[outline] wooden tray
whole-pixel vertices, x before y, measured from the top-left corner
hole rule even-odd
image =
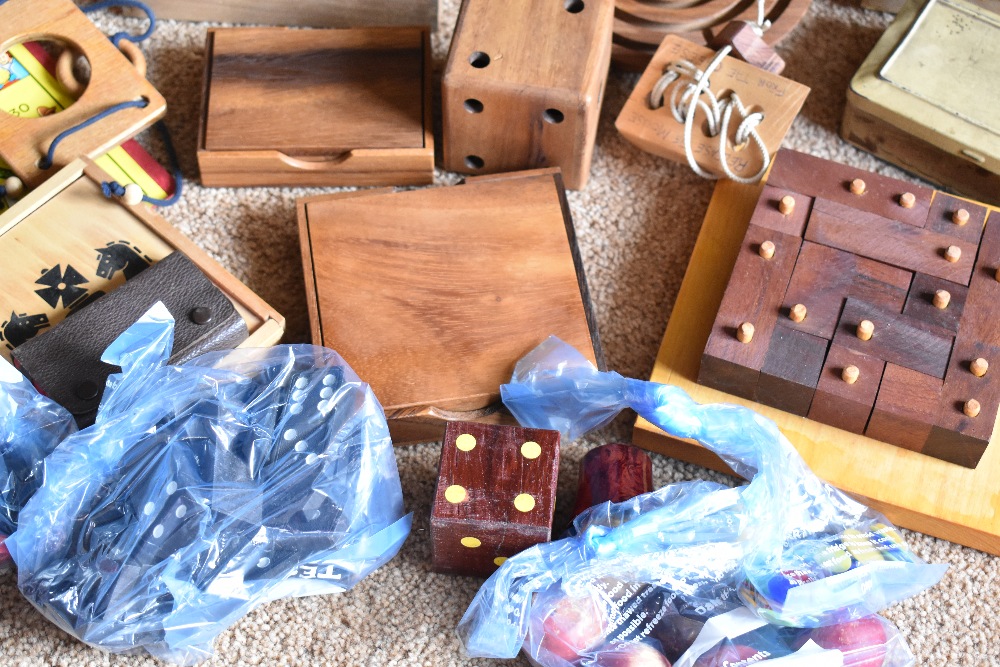
[[[698,385],[696,380],[703,351],[730,276],[727,267],[733,266],[763,185],[747,186],[720,180],[710,204],[651,375],[652,381],[680,386],[699,402],[725,402],[745,405],[774,420],[818,476],[882,512],[899,525],[988,552],[1000,555],[1000,448],[994,440],[976,469],[964,468]],[[725,472],[731,472],[718,457],[692,442],[673,439],[646,421],[638,418],[633,433],[633,443],[651,450]]]
[[[313,342],[336,350],[373,389],[385,411],[394,443],[440,440],[446,421],[499,420],[499,385],[509,380],[516,361],[552,334],[574,344],[600,366],[603,360],[575,235],[559,172],[552,169],[472,178],[464,185],[399,192],[384,189],[305,198],[298,201],[299,226]]]
[[[73,48],[86,57],[91,67],[90,81],[78,99],[63,111],[39,118],[26,118],[0,111],[0,158],[31,188],[38,185],[64,165],[81,156],[96,158],[145,129],[166,113],[166,100],[141,76],[130,62],[70,0],[10,0],[0,5],[0,54],[19,43],[44,39],[57,41]],[[145,108],[128,108],[114,113],[70,135],[58,145],[51,168],[42,170],[38,161],[44,157],[53,139],[62,132],[92,118],[98,113],[116,104],[141,99],[149,100]]]
[[[367,28],[336,30],[298,30],[283,28],[228,28],[210,30],[207,35],[205,80],[198,155],[202,183],[207,186],[325,186],[416,185],[432,183],[434,156],[431,109],[429,33],[424,28]]]
[[[991,204],[1000,204],[1000,111],[995,101],[1000,92],[1000,15],[997,5],[967,0],[909,0],[850,82],[840,136],[853,144],[926,179],[960,193]]]
[[[284,332],[284,318],[146,204],[129,206],[116,199],[105,198],[100,185],[110,177],[89,161],[77,160],[63,169],[0,216],[0,254],[4,265],[3,290],[0,294],[0,356],[10,360],[10,350],[25,339],[40,334],[95,297],[117,288],[137,271],[177,250],[183,252],[227,295],[246,322],[250,336],[241,347],[260,347],[276,344]]]

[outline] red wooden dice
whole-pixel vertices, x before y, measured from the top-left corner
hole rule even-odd
[[[446,427],[439,469],[439,476],[431,514],[432,570],[447,573],[488,576],[507,558],[531,546],[550,540],[556,491],[560,434],[556,431],[464,422],[450,422]]]

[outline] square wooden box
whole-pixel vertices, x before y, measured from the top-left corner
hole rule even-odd
[[[996,103],[1000,92],[1000,16],[997,5],[966,0],[910,0],[885,32],[851,81],[840,135],[848,141],[919,176],[957,192],[988,203],[1000,204],[1000,106]]]
[[[261,347],[276,344],[284,332],[284,318],[146,204],[131,206],[104,196],[100,184],[110,178],[90,161],[77,160],[63,169],[0,216],[0,255],[3,259],[3,290],[0,294],[0,355],[10,361],[10,350],[33,335],[40,335],[99,293],[113,291],[140,270],[175,251],[182,251],[211,279],[232,302],[247,324],[249,337],[240,347]],[[39,281],[44,275],[61,279]]]
[[[198,144],[198,160],[203,186],[335,186],[416,185],[432,183],[434,155],[430,87],[431,74],[429,37],[427,28],[365,28],[334,30],[300,30],[284,28],[221,28],[208,31],[201,122]]]
[[[440,440],[446,421],[501,420],[499,386],[510,379],[516,361],[550,335],[556,335],[578,348],[595,363],[604,363],[565,193],[558,170],[543,170],[471,179],[463,185],[400,192],[364,191],[300,199],[297,207],[313,343],[335,349],[373,389],[385,411],[394,443]]]
[[[773,420],[818,476],[880,511],[898,525],[1000,555],[1000,521],[994,508],[1000,506],[1000,450],[994,441],[976,469],[965,468],[697,384],[700,362],[729,279],[729,271],[718,267],[733,267],[763,185],[745,186],[726,180],[718,182],[668,324],[650,379],[682,388],[698,402],[736,403],[750,408]],[[644,448],[725,472],[731,472],[718,456],[693,442],[671,438],[641,417],[634,426],[633,443]]]

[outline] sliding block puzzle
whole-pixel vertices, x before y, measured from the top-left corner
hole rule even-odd
[[[703,353],[698,381],[712,388],[967,467],[975,467],[988,446],[1000,404],[1000,380],[988,365],[1000,358],[1000,338],[995,323],[1000,314],[1000,217],[981,205],[916,185],[843,166],[785,149],[779,153],[750,221]],[[749,341],[736,330],[746,324],[755,332]]]
[[[442,80],[443,167],[454,172],[481,174],[553,166],[561,168],[568,189],[583,189],[588,179],[610,58],[613,0],[520,0],[500,3],[489,0],[464,0]]]
[[[201,0],[145,0],[159,18],[230,23],[337,28],[371,26],[406,26],[425,25],[436,29],[439,0],[298,0],[294,2],[276,3],[271,0],[215,0],[208,2]]]
[[[166,101],[139,73],[130,62],[71,0],[10,0],[0,4],[0,45],[6,50],[17,44],[41,40],[53,42],[86,59],[92,72],[84,90],[76,100],[66,99],[60,110],[37,117],[28,117],[17,108],[0,110],[0,159],[31,188],[38,186],[61,167],[80,157],[97,158],[151,125],[166,113]],[[56,145],[52,166],[47,166],[43,160],[56,137],[120,103],[145,101],[144,105],[116,111],[68,135]]]
[[[697,383],[703,353],[730,277],[723,267],[733,266],[742,248],[747,227],[767,186],[745,185],[725,180],[717,182],[650,376],[650,381],[677,386],[699,403],[729,403],[747,407],[774,421],[815,474],[885,515],[898,525],[994,554],[1000,554],[1000,525],[995,508],[1000,506],[1000,448],[995,441],[1000,435],[1000,426],[994,421],[992,441],[976,468],[963,467],[920,452],[936,425],[943,382],[935,378],[886,363],[883,380],[889,392],[879,392],[865,435],[859,435]],[[670,436],[643,418],[636,419],[632,440],[636,445],[672,457],[732,474],[731,470],[718,456],[696,443]],[[973,283],[980,277],[994,281],[1000,258],[985,243],[979,252],[985,263],[973,273]],[[989,378],[995,371],[995,363],[963,354],[973,379]],[[909,435],[894,445],[876,439],[879,431],[897,433],[905,427]],[[769,196],[775,211],[782,196]],[[968,418],[963,411],[950,413],[956,418]],[[965,377],[959,364],[956,377]],[[961,199],[963,209],[972,203]],[[931,209],[942,194],[936,193]],[[794,325],[789,319],[779,326]]]
[[[703,70],[716,55],[712,50],[676,36],[668,36],[662,43],[640,79],[615,122],[616,128],[626,139],[645,151],[681,163],[687,163],[685,148],[685,124],[677,121],[670,108],[672,95],[680,98],[680,91],[694,80],[683,75],[668,85],[654,106],[649,96],[669,68],[685,59]],[[777,151],[809,92],[808,87],[727,56],[710,77],[711,89],[722,101],[729,98],[721,93],[728,90],[736,93],[747,109],[755,108],[764,114],[756,129],[770,157]],[[734,147],[735,133],[742,120],[735,108],[728,132],[726,158],[729,167],[736,175],[749,178],[760,171],[764,163],[764,157],[754,142],[748,140],[742,147]],[[723,171],[719,153],[720,137],[708,135],[705,112],[699,108],[696,112],[691,140],[691,150],[699,166],[708,173],[722,175]],[[800,206],[798,216],[805,215]]]
[[[1000,12],[997,3],[978,0],[907,0],[893,23],[886,30],[850,82],[840,133],[845,140],[929,181],[990,204],[1000,204],[1000,113],[994,101],[1000,93]]]
[[[0,260],[4,269],[4,289],[0,294],[0,355],[10,361],[12,350],[36,336],[44,336],[50,327],[140,275],[147,268],[179,250],[211,281],[234,306],[250,336],[241,346],[262,347],[278,343],[284,331],[284,318],[146,204],[130,205],[117,198],[107,198],[101,188],[111,177],[90,161],[78,160],[65,167],[0,215]]]
[[[363,191],[299,199],[298,218],[313,342],[337,350],[372,387],[384,408],[394,443],[439,440],[446,421],[499,419],[500,385],[510,380],[515,362],[552,334],[568,341],[601,367],[603,359],[569,209],[557,170],[547,170],[471,178],[463,185],[399,192]]]
[[[432,568],[439,572],[487,577],[509,557],[533,545],[550,540],[555,501],[559,456],[560,433],[556,431],[452,421],[446,427],[430,523],[430,537],[432,548]]]
[[[434,156],[430,94],[430,48],[427,28],[365,28],[334,30],[300,30],[281,28],[218,28],[207,32],[206,63],[198,157],[202,183],[207,186],[345,186],[430,184],[433,178]]]

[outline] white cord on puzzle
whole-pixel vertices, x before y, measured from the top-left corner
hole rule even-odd
[[[691,140],[697,110],[701,109],[708,122],[708,137],[718,137],[718,153],[721,166],[726,176],[736,182],[750,184],[758,182],[770,165],[770,153],[756,129],[765,117],[762,112],[749,113],[737,94],[733,91],[721,102],[710,88],[710,76],[721,64],[723,60],[732,50],[732,46],[725,46],[717,52],[704,71],[685,59],[668,64],[663,75],[651,89],[649,101],[650,107],[656,109],[663,106],[667,89],[674,83],[690,79],[683,85],[674,86],[670,96],[670,109],[675,119],[684,125],[684,146],[688,163],[694,172],[703,178],[715,179],[719,176],[706,171],[697,163],[692,147]],[[729,127],[734,109],[741,119],[733,138],[737,146],[751,142],[756,146],[762,156],[762,164],[757,173],[750,177],[739,176],[729,168],[726,153]],[[771,25],[765,18],[764,0],[758,0],[758,20],[750,25],[760,36]]]

